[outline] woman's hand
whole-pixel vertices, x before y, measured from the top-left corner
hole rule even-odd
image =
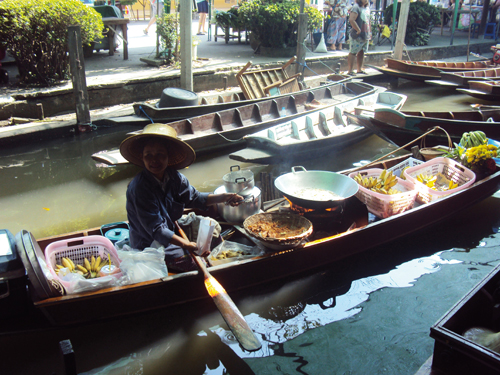
[[[220,194],[210,194],[207,199],[207,205],[211,205],[221,203],[227,204],[233,206],[237,206],[243,202],[244,198],[241,196],[235,193],[222,193]]]

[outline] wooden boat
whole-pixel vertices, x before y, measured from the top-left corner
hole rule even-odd
[[[229,294],[267,283],[273,280],[299,275],[327,267],[335,262],[369,250],[374,247],[387,243],[451,217],[457,212],[481,201],[500,189],[500,169],[498,165],[494,174],[476,181],[471,186],[424,205],[415,204],[413,208],[399,214],[383,219],[377,219],[372,215],[368,215],[366,207],[354,196],[346,200],[343,211],[308,211],[302,214],[313,222],[314,229],[307,241],[294,248],[284,251],[265,249],[263,253],[255,257],[209,267],[210,272],[225,288]],[[35,240],[26,229],[16,235],[17,251],[26,254],[29,281],[28,285],[35,309],[42,312],[52,325],[65,325],[121,316],[155,310],[173,305],[202,300],[212,303],[204,287],[203,278],[197,271],[169,275],[163,278],[124,286],[119,286],[75,294],[54,296],[41,299],[33,288],[36,278],[42,279],[44,274],[34,274],[32,266],[41,259],[46,248],[51,243],[100,233],[98,228]],[[406,157],[400,157],[385,160],[369,167],[378,168],[389,168],[404,161]],[[231,237],[231,241],[241,241],[249,239],[238,231],[242,238]],[[32,320],[20,318],[24,325],[34,324]],[[272,202],[266,202],[263,207],[270,207]],[[8,325],[7,330],[14,329]],[[282,210],[289,206],[285,204]]]
[[[343,112],[371,113],[377,108],[389,108],[400,109],[406,101],[406,96],[385,91],[372,94],[359,99],[346,102],[299,118],[244,137],[246,141],[246,148],[233,152],[228,156],[232,159],[245,162],[268,163],[286,160],[303,160],[326,154],[330,155],[358,142],[371,135],[372,131],[362,126],[350,124]]]
[[[426,80],[425,82],[429,84],[438,86],[454,88],[469,88],[469,81],[489,81],[500,80],[500,68],[493,68],[491,69],[480,70],[474,71],[452,72],[444,72],[440,73],[440,79],[436,80]]]
[[[487,137],[494,139],[500,139],[500,110],[475,110],[460,112],[423,112],[401,111],[390,109],[381,108],[374,111],[374,116],[370,117],[365,115],[350,114],[346,114],[348,118],[358,125],[364,126],[383,138],[400,146],[405,145],[423,134],[431,128],[438,126],[444,129],[449,135],[452,141],[458,143],[464,132],[468,132],[474,130],[479,130],[484,131]],[[425,141],[426,146],[447,145],[449,140],[443,131],[436,131],[426,136]]]
[[[500,100],[500,81],[490,81],[486,82],[478,81],[469,81],[469,89],[462,88],[456,89],[459,91],[476,98],[491,101],[496,101]]]
[[[414,61],[416,62],[392,59],[386,59],[386,65],[383,67],[370,66],[383,73],[405,79],[419,81],[434,80],[440,78],[441,72],[457,72],[464,71],[483,70],[494,66],[488,61],[464,62]]]
[[[320,87],[290,95],[281,96],[234,108],[168,123],[177,131],[178,137],[192,146],[196,153],[201,154],[228,147],[237,147],[244,144],[243,136],[293,119],[329,106],[337,105],[346,101],[365,96],[375,92],[375,86],[366,83],[348,81]],[[91,156],[94,160],[109,164],[118,164],[129,163],[120,155],[119,150],[111,150],[97,153]]]
[[[134,115],[130,115],[110,118],[106,119],[106,122],[117,124],[125,123],[129,124],[133,123],[142,126],[146,125],[152,122],[164,123],[184,119],[188,117],[193,117],[255,103],[269,99],[270,96],[246,99],[243,92],[239,89],[225,93],[209,94],[205,95],[201,94],[199,96],[198,104],[185,106],[167,107],[160,108],[158,105],[160,101],[152,102],[139,102],[133,104]],[[343,82],[351,81],[352,77],[343,75],[333,74],[310,78],[305,80],[307,87],[302,90],[284,94],[271,96],[274,98],[282,97],[310,91],[312,89],[322,86],[331,86]]]

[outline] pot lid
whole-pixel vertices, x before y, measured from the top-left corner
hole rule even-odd
[[[129,231],[128,229],[120,228],[114,228],[105,232],[105,237],[112,241],[119,241],[125,239],[129,237]]]
[[[236,183],[248,181],[252,181],[254,179],[254,175],[252,171],[250,170],[241,170],[239,166],[237,165],[235,166],[230,167],[231,172],[228,173],[223,176],[223,182]],[[233,167],[237,167],[237,169],[233,171]]]
[[[245,197],[253,195],[254,196],[260,196],[261,192],[260,188],[253,186],[255,187],[249,188],[245,188],[244,190],[239,192],[238,195]],[[225,186],[223,185],[217,188],[214,192],[214,194],[231,193],[237,193],[235,192],[229,192],[227,191]]]

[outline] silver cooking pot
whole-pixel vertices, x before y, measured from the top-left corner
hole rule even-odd
[[[225,174],[223,177],[224,186],[227,192],[233,193],[237,193],[243,190],[254,189],[254,175],[252,171],[248,170],[241,170],[239,165],[235,165],[230,167],[230,173]],[[233,172],[233,168],[235,169]]]
[[[226,205],[225,203],[220,203],[216,205],[219,213],[227,222],[236,223],[242,223],[247,218],[259,212],[262,204],[261,195],[261,191],[258,187],[254,187],[251,189],[246,189],[239,194],[244,198],[244,201],[237,206]],[[216,194],[227,193],[225,186],[220,186],[213,192]]]
[[[312,209],[324,209],[331,208],[343,205],[346,199],[356,194],[358,190],[358,184],[352,179],[347,176],[338,173],[326,171],[308,171],[302,166],[292,167],[292,172],[278,177],[275,181],[275,187],[288,199],[293,203],[305,208]],[[315,189],[320,189],[330,191],[341,197],[330,200],[317,200],[307,197],[307,189],[312,189],[311,192]]]

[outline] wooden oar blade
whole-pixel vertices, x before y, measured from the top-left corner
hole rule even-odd
[[[261,343],[251,329],[241,313],[224,289],[213,277],[210,277],[205,280],[205,285],[208,291],[226,323],[234,335],[237,340],[243,348],[248,351],[255,351],[261,349]]]

